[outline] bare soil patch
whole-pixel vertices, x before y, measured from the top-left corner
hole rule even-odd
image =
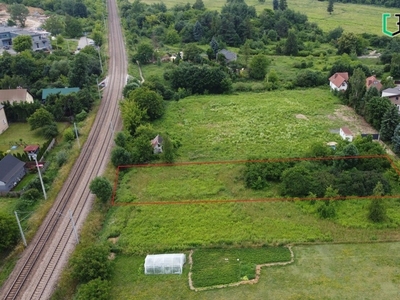
[[[117,240],[118,242],[119,237],[114,237],[112,238],[108,238],[108,242],[109,241],[114,244],[116,244]]]
[[[301,114],[296,114],[296,118],[299,119],[301,119],[308,120],[308,119],[305,115]]]
[[[349,123],[350,124],[346,126],[355,134],[359,133],[368,134],[374,134],[378,133],[371,125],[366,122],[364,118],[355,113],[354,109],[350,107],[344,105],[340,105],[340,107],[336,109],[335,110],[334,115],[328,115],[327,117],[331,119],[336,118],[342,120],[347,123]]]

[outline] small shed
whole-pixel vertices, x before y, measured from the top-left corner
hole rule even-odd
[[[34,156],[37,156],[39,152],[39,145],[28,145],[24,148],[24,152],[26,152],[30,160],[34,160]]]
[[[351,142],[352,142],[352,141],[354,137],[353,133],[351,132],[349,128],[345,127],[341,127],[340,130],[340,136],[341,136],[343,140],[347,140]]]
[[[154,154],[162,153],[163,152],[162,148],[163,138],[159,135],[157,135],[151,142],[153,149]]]
[[[147,255],[145,259],[144,270],[145,268],[145,274],[182,274],[183,266],[186,262],[186,258],[185,254],[180,253],[178,254],[167,254]]]

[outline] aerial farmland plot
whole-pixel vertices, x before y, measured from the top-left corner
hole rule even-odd
[[[316,215],[308,201],[281,201],[268,199],[279,197],[280,183],[272,184],[261,190],[246,189],[242,176],[246,160],[253,157],[272,159],[296,157],[303,157],[314,143],[325,144],[330,141],[340,142],[340,136],[333,130],[347,125],[355,132],[364,132],[368,129],[344,108],[327,89],[302,90],[219,96],[196,96],[177,102],[169,102],[166,115],[153,126],[161,132],[168,132],[171,137],[180,141],[179,155],[175,165],[150,165],[126,167],[119,173],[114,202],[115,206],[110,209],[101,235],[103,239],[111,239],[115,250],[118,254],[115,261],[119,274],[112,279],[115,298],[127,298],[144,299],[150,294],[159,299],[174,299],[178,294],[184,299],[256,299],[267,292],[274,297],[285,295],[279,292],[280,275],[271,275],[301,270],[302,262],[296,260],[315,246],[293,246],[294,263],[284,266],[271,266],[261,268],[260,280],[254,285],[245,284],[225,289],[193,292],[188,289],[189,264],[185,264],[183,274],[178,276],[144,276],[143,263],[145,255],[150,253],[183,252],[189,255],[193,249],[193,283],[195,288],[226,284],[232,284],[253,278],[256,266],[277,261],[267,256],[261,257],[250,251],[267,251],[271,247],[300,243],[363,242],[389,241],[398,239],[397,225],[400,221],[398,210],[400,204],[397,199],[385,199],[391,221],[383,226],[375,225],[365,220],[369,199],[337,201],[337,216],[332,219],[322,219]],[[196,257],[209,255],[210,266],[196,269]],[[310,297],[304,290],[293,287],[292,293]],[[336,294],[338,290],[334,288],[321,295],[329,297]],[[279,261],[289,261],[283,251]],[[346,252],[348,245],[336,246]],[[388,279],[395,280],[396,275],[392,272]],[[336,253],[328,259],[335,261]],[[361,263],[355,262],[355,266],[364,267]],[[267,201],[250,201],[261,198]],[[253,261],[247,257],[259,257]],[[238,253],[236,249],[242,249],[243,253]],[[200,251],[211,248],[210,252]],[[332,278],[339,275],[331,273]],[[319,265],[323,272],[324,265]]]

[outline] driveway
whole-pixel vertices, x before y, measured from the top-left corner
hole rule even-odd
[[[78,51],[89,45],[93,45],[94,47],[94,41],[92,39],[88,38],[85,36],[84,36],[79,39],[76,53],[80,52]]]

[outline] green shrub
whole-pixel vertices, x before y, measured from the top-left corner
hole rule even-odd
[[[78,122],[81,122],[87,118],[88,113],[84,110],[83,109],[80,113],[75,116],[75,120]]]
[[[251,90],[251,85],[247,84],[243,82],[236,82],[232,84],[233,90],[233,91],[240,92],[246,92]]]
[[[95,279],[100,279],[105,280],[110,278],[112,269],[111,262],[108,258],[109,252],[109,246],[102,244],[93,244],[86,247],[78,249],[79,250],[75,251],[71,260],[72,273],[73,277],[77,279],[81,283],[87,283]]]
[[[79,300],[90,300],[94,299],[99,300],[106,300],[110,299],[111,294],[110,293],[111,287],[110,282],[106,280],[102,280],[99,278],[92,280],[85,284],[83,284],[79,287],[76,299]]]
[[[68,128],[64,131],[63,135],[64,141],[69,142],[74,140],[75,138],[75,133],[73,129],[73,128],[69,127],[71,128]]]
[[[57,166],[60,167],[65,163],[66,163],[67,159],[68,159],[68,155],[66,151],[65,150],[61,150],[56,154],[56,158],[55,158]]]
[[[264,84],[260,83],[256,83],[251,86],[251,90],[254,92],[258,92],[266,90],[265,89],[265,88]]]

